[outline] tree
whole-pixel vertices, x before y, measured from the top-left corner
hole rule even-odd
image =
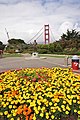
[[[55,49],[55,47],[53,43],[50,43],[49,46],[49,51],[52,53],[54,53]]]
[[[57,43],[56,48],[55,47],[56,52],[62,52],[63,50],[61,45],[59,44],[61,43]]]
[[[0,40],[0,50],[4,50],[5,46]]]
[[[77,32],[74,28],[73,30],[69,31],[71,30],[67,30],[66,34],[62,33],[64,34],[61,36],[61,39],[66,40],[71,40],[80,39],[80,35],[79,32]]]
[[[13,52],[17,51],[21,52],[25,50],[27,48],[27,44],[23,41],[25,40],[17,39],[13,39],[15,38],[8,40],[8,45],[6,49],[9,53],[9,51],[15,51]]]
[[[2,45],[3,44],[0,40],[0,45]]]
[[[17,44],[22,43],[20,44],[24,43],[25,44],[24,40],[18,39],[13,39],[15,38],[8,40],[8,43],[11,44]]]

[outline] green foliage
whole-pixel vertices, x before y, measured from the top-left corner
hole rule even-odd
[[[50,43],[49,46],[49,51],[52,53],[54,53],[55,49],[55,47],[53,43]]]
[[[37,46],[38,48],[37,52],[41,54],[46,54],[51,53],[49,50],[49,45],[47,44],[41,44]]]
[[[11,53],[15,53],[17,51],[22,52],[29,47],[28,46],[24,41],[25,40],[17,39],[11,39],[9,40],[8,41],[8,45],[6,49],[7,52]]]
[[[68,29],[66,34],[62,33],[64,34],[60,37],[64,40],[68,40],[75,39],[73,40],[77,39],[80,39],[80,35],[78,31],[77,33],[77,31],[73,29],[74,30],[69,31]]]
[[[49,54],[51,52],[49,50],[45,49],[38,49],[38,53],[41,54]]]
[[[37,52],[41,54],[78,54],[79,56],[80,52],[80,33],[75,30],[67,30],[66,34],[63,33],[60,40],[58,41],[52,42],[54,43],[46,44],[37,44]],[[34,48],[33,44],[27,44],[23,41],[25,40],[17,39],[12,39],[8,40],[8,42],[9,43],[7,48],[6,49],[8,52],[13,53],[17,50],[19,50],[19,52],[27,52],[32,53],[34,52]],[[2,45],[2,42],[0,42],[0,45]]]
[[[8,43],[11,44],[23,44],[21,43],[25,44],[24,40],[18,39],[13,39],[15,38],[8,40]]]
[[[55,51],[58,52],[62,52],[63,50],[61,45],[60,44],[59,42],[56,46],[56,47]]]
[[[0,40],[0,45],[2,45],[3,44]]]
[[[77,55],[80,55],[80,50],[78,50],[77,53]]]
[[[4,50],[5,46],[0,40],[0,50]]]
[[[37,46],[39,50],[40,49],[49,49],[49,45],[47,44],[41,44]]]

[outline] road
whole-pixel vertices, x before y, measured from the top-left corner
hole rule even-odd
[[[0,72],[3,72],[7,70],[11,70],[25,68],[32,68],[47,67],[51,68],[54,67],[60,67],[58,66],[63,67],[67,67],[66,64],[66,60],[63,58],[48,57],[46,58],[38,58],[24,57],[8,57],[4,58],[0,58]],[[71,63],[70,59],[69,61],[69,65]]]

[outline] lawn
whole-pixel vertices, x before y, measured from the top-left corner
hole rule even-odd
[[[22,56],[21,53],[15,53],[11,54],[9,53],[5,53],[1,56],[4,57],[21,57]]]
[[[60,58],[64,58],[68,56],[70,58],[73,56],[69,55],[62,55],[50,54],[39,54],[40,57],[53,57]]]

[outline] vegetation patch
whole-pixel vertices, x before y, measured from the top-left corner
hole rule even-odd
[[[20,57],[23,56],[19,53],[15,53],[11,54],[9,53],[5,53],[1,56],[4,57]]]
[[[72,73],[72,70],[68,68],[63,69],[61,68],[46,68],[42,67],[44,68],[29,68],[18,70],[3,72],[5,73],[0,74],[0,120],[60,120],[77,120],[78,116],[79,114],[80,116],[80,75],[79,75]]]

